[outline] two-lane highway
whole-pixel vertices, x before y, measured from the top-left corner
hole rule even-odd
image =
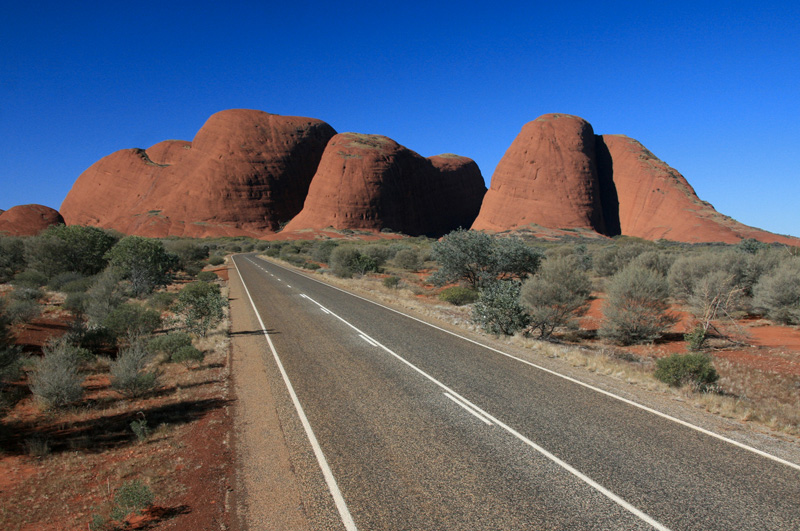
[[[667,529],[680,530],[800,529],[800,467],[741,447],[548,372],[248,254],[233,258],[256,312],[266,328],[265,359],[279,366],[325,478],[343,528],[367,530]]]

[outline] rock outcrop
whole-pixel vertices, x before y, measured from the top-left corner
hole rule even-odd
[[[311,184],[303,209],[283,230],[288,232],[310,229],[320,230],[325,228],[374,230],[389,229],[411,235],[442,235],[459,227],[468,227],[476,218],[485,190],[484,181],[476,164],[470,159],[453,155],[441,155],[427,159],[384,136],[344,133],[333,137],[326,148]]]
[[[591,125],[579,117],[562,114],[546,114],[525,125],[497,166],[480,212],[473,226],[477,230],[485,229],[495,231],[507,230],[531,224],[547,227],[577,229],[590,229],[601,233],[605,231],[596,164],[594,135]]]
[[[77,180],[61,206],[61,211],[68,224],[83,224],[115,229],[123,233],[157,237],[172,236],[259,236],[276,230],[300,211],[310,183],[328,140],[336,134],[333,128],[323,121],[310,118],[281,116],[253,110],[235,109],[219,112],[210,117],[191,142],[173,140],[161,142],[148,149],[126,149],[105,157],[86,170]]]
[[[10,236],[33,236],[53,225],[59,225],[64,224],[64,219],[58,211],[46,206],[35,204],[22,205],[15,206],[6,211],[0,211],[0,234],[4,234]]]

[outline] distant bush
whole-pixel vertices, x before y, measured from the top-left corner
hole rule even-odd
[[[629,266],[612,277],[607,287],[607,297],[603,309],[604,320],[599,331],[600,335],[625,345],[652,341],[662,336],[677,321],[676,317],[668,313],[668,287],[666,279],[654,271],[636,266]]]
[[[329,263],[332,251],[337,247],[338,243],[336,240],[321,240],[315,242],[312,249],[311,254],[312,259],[318,262]]]
[[[39,316],[42,310],[42,306],[38,303],[36,299],[26,299],[28,298],[19,299],[12,297],[6,308],[6,315],[13,323],[27,323]]]
[[[202,362],[204,358],[204,353],[191,345],[186,345],[177,349],[171,356],[171,361],[177,363],[183,363]]]
[[[171,359],[174,353],[181,348],[192,344],[192,338],[188,333],[182,332],[170,332],[170,333],[156,336],[149,341],[147,345],[147,350],[153,353],[159,353],[164,354]]]
[[[157,372],[145,370],[152,356],[148,351],[142,341],[134,341],[127,348],[121,349],[116,359],[111,362],[111,387],[126,396],[135,397],[141,396],[155,388],[157,384]]]
[[[521,302],[528,310],[531,328],[538,332],[540,338],[549,338],[557,328],[570,325],[576,317],[585,312],[591,292],[591,280],[581,267],[577,257],[571,255],[564,257],[557,257],[545,260],[536,275],[525,281],[521,291]]]
[[[335,275],[345,278],[349,278],[355,275],[362,275],[372,271],[377,271],[378,266],[374,259],[361,253],[357,247],[350,245],[344,245],[336,247],[331,253],[330,262],[331,268]]]
[[[103,327],[111,333],[114,337],[119,338],[137,337],[151,334],[162,325],[160,313],[155,310],[146,308],[138,304],[128,303],[123,303],[113,310],[102,323]]]
[[[675,354],[665,358],[661,358],[656,361],[657,368],[654,375],[659,380],[671,386],[691,385],[697,389],[704,389],[713,384],[719,379],[719,375],[712,365],[710,356],[704,353],[692,353],[684,355]]]
[[[196,276],[196,280],[207,282],[211,282],[216,281],[219,277],[215,272],[211,271],[200,271]]]
[[[60,273],[51,278],[47,283],[48,289],[55,291],[60,291],[65,284],[76,281],[83,280],[84,276],[78,272],[72,271]]]
[[[83,395],[82,383],[83,379],[79,371],[82,358],[88,356],[87,352],[62,340],[49,343],[43,347],[43,356],[39,359],[29,377],[31,393],[46,407],[63,407],[80,399]]]
[[[179,293],[175,310],[183,316],[184,323],[188,330],[203,336],[223,318],[224,314],[223,309],[226,305],[226,301],[222,297],[219,285],[205,282],[199,281],[186,285]]]
[[[26,268],[26,263],[24,251],[24,244],[22,239],[17,237],[8,237],[0,235],[0,283],[9,281],[16,274]]]
[[[87,293],[87,298],[85,302],[85,312],[89,319],[89,324],[94,327],[101,325],[111,312],[125,300],[119,274],[113,269],[109,268],[98,275]]]
[[[793,258],[781,264],[778,268],[762,277],[754,288],[754,304],[765,311],[770,319],[783,324],[800,324],[800,259]]]
[[[410,271],[418,271],[422,266],[422,262],[417,251],[413,249],[400,249],[395,255],[393,259],[394,264],[398,267]]]
[[[67,282],[61,285],[60,291],[67,294],[81,292],[85,292],[90,289],[95,281],[95,277],[84,277],[76,279]]]
[[[518,331],[522,330],[529,324],[529,318],[519,300],[520,292],[520,283],[516,281],[496,281],[485,286],[481,291],[478,299],[473,308],[472,317],[473,321],[482,327],[487,332],[498,335],[512,335]]]
[[[602,248],[593,255],[592,261],[594,269],[598,276],[605,277],[610,277],[622,270],[633,260],[638,256],[651,248],[650,246],[636,242],[627,242],[625,243],[616,243]]]
[[[126,236],[115,245],[106,255],[109,260],[109,265],[125,279],[129,280],[133,295],[140,296],[151,293],[155,288],[166,285],[170,280],[169,272],[176,266],[176,260],[174,256],[167,253],[163,245],[160,241],[137,236]]]
[[[399,287],[400,283],[400,278],[396,276],[390,276],[384,278],[382,282],[384,286],[391,289],[395,289]]]
[[[371,258],[374,260],[377,268],[382,267],[388,260],[394,256],[394,252],[389,246],[385,245],[372,244],[363,247],[362,254]]]
[[[97,274],[106,267],[108,261],[105,255],[117,243],[117,237],[110,232],[96,227],[92,227],[76,225],[62,225],[50,227],[36,236],[28,238],[25,243],[25,253],[28,266],[42,272],[49,278],[63,272],[74,271],[86,276]]]
[[[209,258],[208,263],[213,266],[218,266],[224,264],[225,260],[224,257],[218,255],[214,255]]]
[[[17,273],[11,281],[11,284],[15,286],[36,287],[41,287],[48,283],[48,276],[38,270],[28,269]]]
[[[146,303],[148,307],[161,311],[168,310],[175,302],[177,298],[177,293],[162,291],[155,292],[148,297]]]
[[[479,293],[475,290],[461,286],[453,286],[443,290],[439,295],[439,299],[445,302],[458,306],[460,306],[473,303],[477,301],[479,297]]]
[[[630,261],[629,264],[650,269],[665,277],[667,276],[672,265],[675,261],[677,257],[675,254],[657,250],[649,250],[643,252]]]

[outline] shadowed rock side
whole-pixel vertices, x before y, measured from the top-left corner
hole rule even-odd
[[[598,154],[606,153],[597,159],[601,177],[602,199],[607,213],[617,207],[617,218],[607,215],[606,219],[618,223],[618,230],[608,235],[622,234],[651,240],[662,239],[687,242],[716,242],[735,243],[744,238],[753,238],[766,242],[779,242],[797,246],[800,241],[794,238],[780,236],[747,226],[719,213],[708,203],[700,200],[691,186],[681,174],[656,157],[639,142],[623,135],[598,135]]]
[[[52,225],[59,225],[64,224],[64,219],[58,211],[46,206],[35,204],[23,205],[15,206],[6,211],[0,211],[0,234],[12,236],[33,236],[44,230]]]
[[[310,187],[303,209],[285,228],[286,232],[310,229],[320,230],[325,228],[374,230],[389,229],[411,235],[425,235],[438,236],[460,227],[468,227],[476,217],[485,191],[484,181],[476,164],[470,159],[453,155],[442,155],[427,159],[383,136],[344,133],[337,135],[329,142]]]
[[[299,212],[325,146],[336,131],[323,121],[309,118],[281,116],[253,110],[236,109],[218,112],[210,117],[191,142],[171,140],[158,143],[147,150],[129,149],[116,152],[98,161],[80,176],[60,207],[68,224],[92,225],[115,229],[126,234],[160,237],[172,235],[196,237],[245,235],[258,236],[275,230]]]
[[[551,228],[588,229],[604,234],[605,230],[595,158],[595,140],[591,125],[579,117],[562,114],[546,114],[524,126],[499,163],[492,178],[490,188],[485,197],[478,217],[472,227],[477,230],[505,231],[533,224]]]

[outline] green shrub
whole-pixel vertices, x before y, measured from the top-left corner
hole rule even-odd
[[[103,321],[107,318],[110,313],[125,300],[119,274],[114,270],[109,268],[101,273],[96,277],[95,281],[87,293],[88,295],[85,306],[85,312],[89,319],[90,326],[101,326]]]
[[[142,413],[142,417],[131,422],[130,427],[132,431],[136,437],[139,443],[145,442],[149,436],[150,432],[146,419]]]
[[[395,289],[399,287],[400,283],[400,278],[396,276],[389,276],[384,278],[382,282],[383,286],[391,289]]]
[[[337,247],[338,243],[336,240],[321,240],[314,243],[311,254],[312,259],[318,262],[327,263],[329,262],[332,251]]]
[[[127,348],[121,349],[116,359],[111,362],[111,387],[126,396],[138,397],[155,388],[157,384],[157,373],[153,371],[147,371],[146,368],[152,357],[144,345],[142,341],[134,341]]]
[[[422,267],[422,262],[417,251],[412,249],[401,249],[395,254],[393,261],[397,267],[410,271],[416,271]]]
[[[84,277],[64,283],[61,287],[60,290],[64,293],[70,294],[71,293],[85,292],[89,290],[95,281],[95,277]]]
[[[18,287],[34,287],[38,288],[44,286],[48,281],[48,276],[38,270],[29,269],[17,273],[11,281],[11,284]]]
[[[137,337],[151,334],[162,325],[160,313],[155,310],[146,308],[138,304],[128,303],[123,303],[112,311],[102,323],[103,327],[116,338]]]
[[[73,292],[67,294],[64,305],[64,308],[75,316],[83,316],[86,312],[89,296],[87,293],[79,292]]]
[[[377,264],[374,259],[361,253],[355,246],[349,245],[344,245],[336,247],[331,253],[330,260],[331,268],[335,275],[345,278],[349,278],[356,274],[363,275],[371,271],[377,271]]]
[[[215,272],[211,271],[200,271],[196,276],[196,280],[207,282],[211,282],[215,281],[219,278]]]
[[[372,244],[362,248],[362,254],[373,259],[376,265],[376,269],[382,267],[393,255],[393,251],[389,246],[385,245]]]
[[[703,349],[707,336],[707,331],[702,324],[699,324],[694,327],[692,331],[684,334],[684,340],[687,342],[689,350],[695,352],[700,351]]]
[[[111,514],[112,518],[117,521],[121,521],[132,513],[139,513],[153,504],[154,499],[154,495],[150,487],[138,480],[134,480],[123,484],[115,493],[114,498],[114,507]]]
[[[223,309],[226,305],[226,301],[222,297],[219,285],[198,281],[187,285],[179,293],[175,310],[183,316],[184,323],[188,330],[204,337],[210,329],[220,322],[224,315]]]
[[[172,358],[173,354],[182,347],[190,346],[192,342],[191,336],[185,332],[171,332],[167,334],[156,336],[148,342],[147,349],[151,352],[165,354],[168,358]]]
[[[668,313],[668,286],[665,278],[651,270],[637,266],[629,266],[612,277],[607,287],[607,297],[603,309],[604,320],[599,331],[600,335],[624,345],[636,343],[650,342],[662,336],[677,321],[676,317]]]
[[[225,261],[224,257],[217,255],[213,255],[208,259],[208,263],[213,266],[217,266],[221,265],[225,263]]]
[[[455,286],[444,289],[439,295],[439,299],[444,302],[459,306],[476,302],[479,297],[479,293],[472,289],[460,286]]]
[[[132,293],[136,296],[149,294],[157,287],[166,285],[170,280],[169,271],[176,266],[176,258],[172,255],[168,254],[160,241],[137,236],[126,236],[115,245],[107,254],[110,266],[117,271],[124,278],[129,280]]]
[[[651,246],[637,242],[627,242],[625,243],[616,243],[602,248],[595,253],[592,258],[593,267],[598,276],[605,277],[609,277],[614,275],[623,269],[638,256],[651,248]]]
[[[301,266],[302,268],[314,271],[321,269],[321,267],[319,264],[312,262],[304,262]]]
[[[169,309],[173,305],[177,298],[177,294],[172,292],[160,291],[154,293],[148,297],[146,304],[150,307],[160,311],[164,311]]]
[[[22,239],[17,237],[8,237],[0,235],[0,283],[7,282],[12,279],[14,275],[26,268],[26,263],[24,251],[24,244]]]
[[[770,319],[780,323],[789,324],[800,324],[800,259],[793,258],[787,260],[774,270],[761,278],[754,288],[754,305],[764,310]]]
[[[675,354],[665,358],[661,358],[656,361],[657,369],[653,375],[659,380],[671,386],[691,385],[697,389],[704,389],[713,384],[719,379],[719,375],[712,365],[710,356],[704,353],[693,353],[685,355]]]
[[[74,271],[69,271],[67,272],[60,273],[51,278],[47,284],[48,289],[55,291],[59,291],[62,290],[63,286],[69,283],[85,279],[83,275]]]
[[[46,407],[63,407],[80,399],[83,395],[82,383],[83,379],[79,371],[82,360],[88,356],[86,351],[70,344],[63,340],[48,343],[43,348],[43,356],[39,359],[30,375],[29,384],[32,394]]]
[[[18,299],[12,298],[6,308],[6,314],[9,319],[15,323],[26,323],[31,321],[40,315],[43,307],[34,299]]]
[[[473,321],[478,324],[486,331],[493,334],[512,335],[528,326],[529,320],[524,308],[519,302],[520,288],[520,283],[515,281],[495,281],[482,289],[473,309],[472,316]]]
[[[202,272],[204,265],[198,262],[190,262],[183,266],[184,272],[190,277],[195,277]]]
[[[204,353],[191,345],[184,345],[173,352],[171,356],[171,361],[177,363],[181,363],[202,362],[204,358]]]
[[[528,310],[531,328],[539,333],[540,338],[549,338],[557,328],[571,325],[574,319],[585,312],[591,292],[591,282],[585,271],[580,267],[580,263],[574,255],[563,257],[556,257],[545,260],[536,275],[524,282],[521,292],[521,302]]]
[[[272,247],[270,247],[270,248],[266,250],[264,254],[269,257],[278,257],[280,253],[280,248]]]
[[[10,297],[14,300],[27,301],[35,301],[44,297],[44,292],[38,287],[28,284],[22,284],[16,286],[13,292],[10,293]]]

